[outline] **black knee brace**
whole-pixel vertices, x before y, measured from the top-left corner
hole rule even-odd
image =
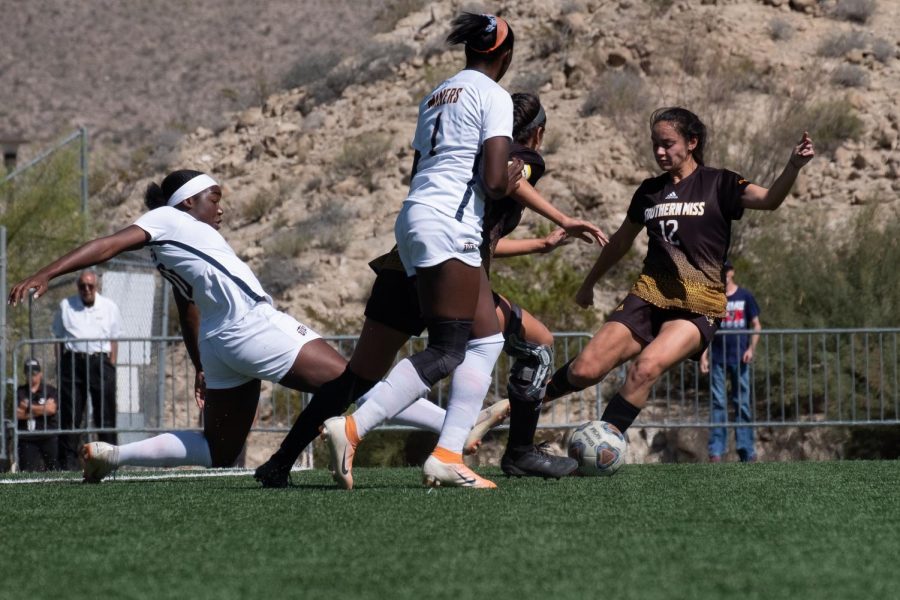
[[[523,338],[521,308],[514,303],[510,303],[510,310],[506,328],[504,332],[505,342],[504,351],[515,360],[510,370],[509,380],[507,388],[511,399],[536,403],[540,403],[543,399],[553,362],[553,350],[552,346],[531,343]]]
[[[471,331],[472,320],[435,320],[428,321],[428,344],[425,350],[414,355],[409,358],[421,379],[430,387],[447,376],[464,360],[467,342]]]
[[[507,352],[516,359],[510,370],[508,385],[508,392],[511,398],[528,402],[540,403],[544,397],[553,361],[553,351],[552,347],[525,342],[520,340],[516,349],[516,354],[509,353],[509,342],[507,346]]]

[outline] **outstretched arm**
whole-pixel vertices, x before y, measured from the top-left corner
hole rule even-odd
[[[590,243],[595,240],[601,246],[608,243],[608,238],[597,226],[589,222],[571,218],[559,210],[541,195],[528,181],[523,178],[514,192],[510,196],[525,206],[563,228],[569,236],[576,237]]]
[[[33,298],[37,299],[45,293],[48,287],[49,281],[61,275],[96,265],[112,258],[125,251],[142,248],[149,238],[149,234],[138,226],[132,225],[111,235],[90,241],[54,261],[12,287],[8,299],[9,305],[15,305],[23,300],[30,290],[33,290]]]
[[[497,258],[511,257],[539,253],[547,253],[562,245],[566,244],[569,240],[566,231],[561,228],[556,228],[546,236],[542,238],[515,239],[503,238],[499,240],[493,256]]]
[[[626,218],[620,227],[611,237],[608,244],[604,247],[591,270],[580,287],[576,294],[576,303],[583,308],[587,308],[593,305],[593,288],[599,279],[628,252],[637,236],[643,229],[642,225],[633,223]]]
[[[744,208],[760,210],[775,210],[780,206],[789,193],[800,171],[815,155],[813,143],[808,133],[804,132],[801,141],[794,148],[787,164],[769,189],[753,184],[747,186],[741,199],[741,203]]]

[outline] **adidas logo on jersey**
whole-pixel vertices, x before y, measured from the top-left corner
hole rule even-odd
[[[679,198],[674,190],[665,197],[665,200],[678,200]]]

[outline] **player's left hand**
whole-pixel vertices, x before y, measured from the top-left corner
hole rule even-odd
[[[507,195],[511,194],[518,188],[520,180],[522,179],[522,174],[524,166],[524,161],[519,158],[512,158],[508,163],[507,167],[508,169],[508,176]]]
[[[798,169],[800,169],[808,163],[815,155],[815,151],[813,143],[807,131],[804,131],[801,141],[794,148],[789,161],[792,166]]]
[[[588,243],[592,243],[595,241],[601,246],[608,244],[608,238],[597,226],[590,222],[576,219],[572,219],[560,224],[569,236],[577,238]]]
[[[195,378],[195,382],[194,397],[199,409],[203,410],[205,404],[206,384],[204,371],[197,371]]]

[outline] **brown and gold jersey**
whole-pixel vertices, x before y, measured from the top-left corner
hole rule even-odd
[[[749,182],[734,172],[702,166],[675,185],[668,174],[645,180],[635,193],[627,213],[629,221],[646,226],[648,237],[648,250],[641,274],[630,292],[660,308],[681,309],[713,317],[725,317],[726,299],[724,289],[723,263],[727,255],[731,238],[731,222],[742,217],[741,196]]]

